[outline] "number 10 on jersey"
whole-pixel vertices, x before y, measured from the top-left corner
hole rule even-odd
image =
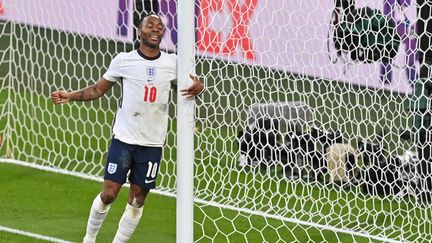
[[[154,86],[144,86],[144,102],[148,102],[152,103],[155,102],[157,95],[157,88]]]

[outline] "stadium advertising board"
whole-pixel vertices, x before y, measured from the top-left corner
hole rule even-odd
[[[407,0],[388,0],[384,1],[356,0],[356,9],[367,6],[371,9],[379,9],[394,20],[401,41],[393,58],[387,62],[376,61],[365,63],[350,59],[349,55],[338,56],[333,39],[333,15],[335,6],[332,0],[319,1],[313,0],[293,1],[267,0],[199,0],[200,8],[196,8],[197,21],[196,26],[197,32],[196,36],[198,51],[201,55],[228,61],[263,66],[274,69],[306,76],[320,77],[324,79],[337,80],[374,88],[383,88],[405,93],[411,93],[410,82],[415,80],[418,67],[415,50],[416,48],[414,30],[416,15],[415,1]],[[83,0],[67,1],[45,0],[19,1],[0,1],[4,3],[0,18],[6,18],[29,24],[128,42],[132,41],[132,0]],[[163,43],[164,48],[174,50],[177,42],[176,21],[176,2],[172,0],[160,0],[160,11],[168,28]],[[104,4],[103,9],[97,7]]]
[[[293,1],[265,0],[200,0],[201,7],[195,11],[198,17],[196,38],[199,53],[203,55],[229,61],[263,66],[305,76],[320,77],[324,79],[344,81],[363,86],[388,89],[403,93],[410,93],[412,89],[410,83],[415,80],[418,66],[415,53],[416,43],[414,31],[416,16],[415,1],[407,0],[388,0],[384,1],[364,0],[356,0],[356,10],[368,7],[373,10],[379,10],[393,20],[397,28],[397,34],[400,39],[395,55],[390,62],[373,61],[368,63],[350,60],[347,55],[338,57],[332,35],[333,21],[335,5],[333,0],[318,1],[314,0]],[[161,0],[161,11],[167,18],[167,26],[169,34],[165,35],[165,42],[170,49],[174,49],[177,39],[175,21],[176,6],[173,1]]]

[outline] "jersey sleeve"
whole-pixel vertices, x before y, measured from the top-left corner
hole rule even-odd
[[[113,58],[109,66],[109,67],[103,76],[103,78],[104,78],[109,81],[116,82],[122,77],[121,70],[120,65],[121,67],[122,53],[119,54]]]

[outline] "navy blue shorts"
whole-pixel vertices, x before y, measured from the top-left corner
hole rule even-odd
[[[129,178],[130,182],[139,186],[144,189],[151,189],[155,188],[156,180],[159,169],[162,152],[162,147],[152,147],[136,145],[132,145],[124,143],[119,140],[113,138],[108,152],[107,161],[105,168],[104,178],[121,184],[125,183],[129,171],[130,171]]]

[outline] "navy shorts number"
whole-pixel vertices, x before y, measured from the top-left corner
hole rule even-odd
[[[121,184],[125,184],[128,173],[129,173],[129,181],[134,184],[136,184],[142,188],[147,189],[151,189],[155,188],[155,184],[159,169],[162,152],[162,147],[152,147],[127,144],[113,138],[109,149],[105,169],[104,179],[107,179]]]

